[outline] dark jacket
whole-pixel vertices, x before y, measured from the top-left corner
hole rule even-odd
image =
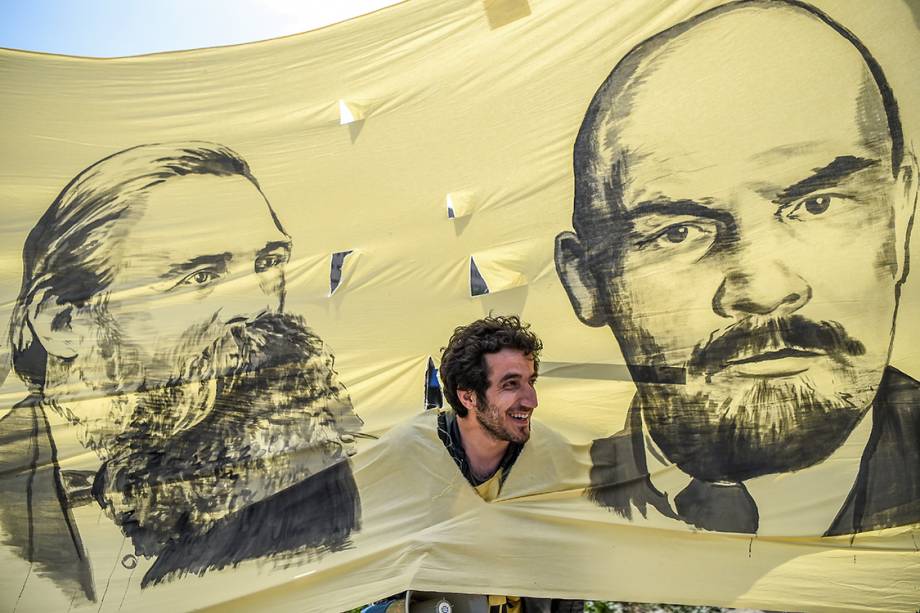
[[[890,366],[885,372],[873,405],[873,427],[862,457],[856,480],[845,502],[826,532],[825,536],[849,534],[920,522],[920,383]],[[634,507],[645,517],[649,505],[666,516],[679,519],[665,495],[654,488],[646,466],[640,411],[634,406],[628,415],[626,428],[613,436],[593,441],[591,452],[592,463],[590,487],[587,494],[590,499],[627,519],[631,519]]]
[[[75,504],[97,504],[89,495],[75,500],[74,488],[68,487],[69,474],[59,468],[56,448],[41,398],[31,396],[18,404],[0,420],[0,533],[1,543],[33,565],[35,572],[52,579],[59,588],[79,599],[94,601],[96,596],[91,567],[71,510]],[[256,558],[295,554],[309,550],[315,554],[350,547],[350,535],[360,528],[360,500],[349,461],[340,461],[292,486],[221,519],[204,535],[173,540],[159,551],[153,565],[141,581],[144,586],[190,572],[200,574]]]

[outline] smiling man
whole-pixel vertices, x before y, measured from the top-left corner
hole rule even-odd
[[[816,9],[799,2],[756,0],[723,5],[661,32],[632,49],[617,65],[592,100],[575,144],[575,231],[557,236],[556,266],[580,320],[591,326],[608,325],[614,332],[638,389],[624,431],[592,445],[591,498],[627,518],[653,510],[706,530],[776,534],[845,534],[920,521],[920,385],[889,365],[900,287],[906,277],[909,232],[917,197],[916,164],[905,146],[895,98],[878,63],[854,35]]]
[[[2,543],[69,594],[95,599],[93,553],[83,543],[84,528],[96,531],[100,506],[131,541],[134,553],[151,561],[142,583],[158,582],[173,573],[202,572],[252,558],[342,548],[359,524],[359,498],[347,459],[355,452],[354,434],[362,425],[337,377],[330,352],[299,316],[284,314],[285,270],[292,244],[245,160],[222,144],[195,142],[139,146],[116,153],[86,168],[63,189],[25,241],[23,283],[12,317],[10,339],[14,369],[31,393],[0,420],[0,519]],[[50,423],[52,414],[72,425],[58,429],[92,454],[71,447],[66,471],[60,467]]]
[[[437,434],[449,454],[469,484],[484,501],[491,502],[497,498],[531,435],[533,413],[538,405],[536,387],[542,341],[517,316],[490,316],[456,328],[442,354],[439,372],[445,396],[452,410],[438,413]],[[583,610],[584,601],[508,596],[488,596],[492,613],[576,613]],[[559,454],[563,448],[544,426],[537,430],[542,451],[550,449]],[[461,596],[451,595],[454,600]]]
[[[464,476],[487,502],[495,498],[523,447],[530,437],[532,413],[537,406],[536,383],[541,341],[513,316],[508,317],[488,317],[456,329],[442,355],[440,370],[445,395],[453,411],[440,413],[438,425],[439,436]]]

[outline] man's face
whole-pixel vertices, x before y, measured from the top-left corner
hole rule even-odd
[[[610,222],[611,259],[593,265],[598,291],[609,307],[609,322],[630,365],[686,369],[686,386],[637,381],[640,399],[652,436],[670,459],[695,476],[712,480],[740,480],[763,474],[796,470],[820,461],[839,446],[872,401],[887,362],[891,342],[900,265],[894,206],[896,195],[884,112],[877,89],[858,54],[835,33],[809,23],[778,21],[785,29],[780,41],[768,22],[783,17],[768,14],[738,19],[728,28],[717,20],[701,27],[640,71],[622,105],[628,109],[613,117],[601,137],[616,154],[608,163],[622,192],[619,202],[608,202],[616,218]]]
[[[477,421],[484,430],[497,440],[524,444],[530,437],[530,421],[533,411],[537,405],[537,397],[534,385],[537,377],[532,357],[518,350],[505,348],[496,353],[486,354],[485,358],[487,366],[489,385],[485,394],[485,403],[479,402],[480,406],[473,409]]]
[[[81,431],[82,442],[104,458],[102,500],[108,512],[133,540],[138,551],[152,555],[169,542],[202,533],[222,517],[276,493],[355,453],[354,435],[362,424],[335,372],[331,353],[300,317],[281,313],[284,288],[283,268],[289,257],[290,241],[276,225],[264,196],[243,177],[189,176],[173,179],[151,189],[137,219],[126,220],[125,233],[114,255],[119,267],[103,301],[90,307],[93,333],[70,366],[70,373],[91,388],[103,390],[107,396],[97,401],[63,404]]]
[[[195,354],[223,333],[225,325],[253,319],[260,314],[278,312],[282,306],[284,290],[284,267],[290,256],[290,239],[277,227],[263,194],[243,176],[190,175],[171,179],[149,190],[145,204],[131,209],[140,213],[137,219],[124,221],[125,234],[113,256],[118,263],[115,276],[107,291],[105,313],[117,329],[118,343],[123,353],[122,389],[131,389],[142,381],[149,385],[164,382],[178,359]]]

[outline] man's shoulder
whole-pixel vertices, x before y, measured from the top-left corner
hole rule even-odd
[[[525,445],[525,449],[529,446],[545,446],[549,447],[562,446],[570,446],[569,441],[562,434],[552,427],[545,423],[536,419],[531,419],[531,437]]]
[[[641,436],[641,428],[637,422],[639,415],[637,411],[631,409],[624,429],[608,437],[593,441],[591,448],[590,488],[587,492],[587,497],[597,504],[607,508],[626,519],[632,519],[634,508],[644,517],[647,515],[649,505],[666,515],[670,513],[666,498],[652,486],[645,463],[645,448]]]
[[[887,367],[874,403],[872,433],[864,451],[857,481],[843,510],[827,533],[828,535],[845,534],[908,524],[920,521],[920,383],[896,368]]]
[[[898,447],[912,450],[914,455],[920,454],[917,450],[920,444],[920,383],[912,377],[893,367],[887,367],[875,401],[875,420],[881,422],[877,428],[879,435],[885,434],[884,439],[894,438],[899,439]]]
[[[593,467],[604,472],[615,471],[621,479],[636,477],[641,471],[636,459],[636,451],[644,453],[642,442],[639,437],[640,431],[628,426],[608,437],[594,440],[591,447],[591,458]]]
[[[877,398],[883,402],[891,409],[900,414],[920,419],[920,382],[895,367],[889,366],[885,371],[879,390]]]
[[[438,422],[439,410],[427,410],[402,420],[391,427],[375,442],[371,448],[358,454],[357,458],[362,465],[370,461],[382,461],[392,456],[395,461],[402,462],[405,457],[414,453],[429,453],[433,450],[442,450],[443,446],[438,433]]]
[[[544,493],[551,491],[555,492],[580,491],[584,489],[584,446],[575,445],[558,431],[548,424],[532,419],[530,437],[524,444],[502,488],[501,497],[511,498]]]
[[[402,420],[390,428],[386,433],[381,436],[380,441],[409,440],[420,438],[428,438],[431,436],[437,436],[438,420],[439,411],[435,410],[427,410],[421,413],[413,415],[406,419]]]

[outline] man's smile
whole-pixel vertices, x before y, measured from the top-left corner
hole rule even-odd
[[[516,410],[507,411],[507,415],[515,422],[522,425],[529,424],[530,418],[532,414],[533,410],[528,410],[516,409]]]

